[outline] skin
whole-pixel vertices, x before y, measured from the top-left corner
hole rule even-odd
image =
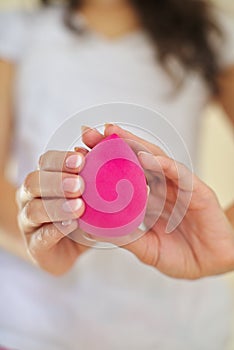
[[[0,225],[3,230],[0,233],[0,245],[10,252],[38,265],[45,270],[55,275],[61,275],[70,269],[78,258],[87,248],[80,245],[65,237],[76,228],[76,218],[80,217],[84,210],[84,206],[79,199],[84,189],[79,177],[74,174],[84,166],[86,150],[80,149],[68,154],[64,152],[45,153],[39,161],[39,170],[28,175],[21,187],[17,192],[18,210],[15,201],[16,188],[6,180],[5,171],[10,149],[9,141],[13,127],[11,105],[11,94],[14,77],[14,66],[8,62],[0,61],[0,188],[1,192],[0,205]],[[199,179],[193,175],[194,185],[191,202],[184,220],[171,235],[165,234],[165,223],[175,200],[178,189],[178,171],[187,174],[188,170],[181,165],[170,159],[157,147],[137,138],[150,149],[153,155],[139,154],[139,159],[143,167],[152,175],[151,180],[159,176],[158,169],[155,168],[155,158],[161,166],[167,178],[168,193],[164,214],[154,227],[139,240],[124,247],[139,257],[142,262],[154,266],[164,273],[174,277],[192,279],[225,272],[234,269],[234,252],[233,237],[234,207],[229,208],[225,214],[217,201],[215,193]],[[90,25],[108,38],[114,38],[125,34],[137,28],[139,24],[134,12],[129,11],[129,5],[124,1],[89,0],[85,4],[82,9]],[[234,83],[234,66],[221,74],[219,78],[221,91],[216,100],[224,109],[234,126],[234,103],[232,95]],[[84,143],[91,148],[104,137],[95,130],[85,129],[83,139]],[[105,130],[105,136],[115,132],[122,137],[135,140],[137,137],[115,126],[108,125]],[[72,155],[78,157],[81,162],[78,167],[66,167],[66,159]],[[76,181],[73,190],[65,191],[64,179],[71,178]],[[77,205],[76,209],[69,212],[64,210],[65,201],[72,205]],[[45,201],[52,211],[53,215],[48,216],[43,205]],[[103,19],[103,10],[108,14],[109,21]],[[39,185],[39,177],[44,178],[43,187]],[[115,15],[117,7],[122,16]]]
[[[123,247],[136,255],[142,262],[155,267],[165,274],[178,278],[193,279],[232,270],[234,266],[234,231],[218,202],[215,193],[204,183],[181,164],[166,156],[161,149],[114,125],[107,125],[105,129],[105,136],[115,133],[124,139],[136,141],[143,144],[153,154],[141,152],[137,155],[143,167],[149,174],[148,179],[153,199],[160,196],[160,176],[162,172],[167,178],[167,195],[164,210],[158,221],[146,234],[136,241]],[[19,221],[30,253],[40,266],[55,274],[59,274],[70,268],[76,259],[83,250],[82,246],[63,236],[77,228],[74,222],[67,226],[65,232],[61,232],[62,226],[52,225],[49,221],[59,221],[77,218],[83,213],[84,206],[70,213],[65,213],[61,211],[64,201],[60,199],[63,195],[61,185],[64,178],[70,177],[72,173],[79,172],[84,165],[85,159],[82,153],[82,164],[79,168],[70,169],[64,166],[64,159],[69,160],[70,155],[64,152],[52,152],[45,153],[40,159],[38,171],[30,174],[19,192],[19,202],[21,206]],[[166,234],[166,226],[176,200],[179,186],[185,192],[190,190],[186,183],[189,176],[193,177],[193,189],[191,193],[191,199],[185,216],[180,224],[170,235]],[[97,130],[86,127],[83,134],[83,141],[90,149],[104,138]],[[65,192],[65,198],[78,198],[84,189],[83,185],[81,190],[77,190],[72,194]],[[43,189],[44,198],[38,198]],[[81,158],[81,153],[77,151],[76,156]],[[184,196],[180,200],[183,207]],[[40,181],[43,177],[46,181]],[[183,180],[178,182],[179,177]],[[51,217],[48,217],[48,210]],[[58,199],[54,199],[56,194]]]
[[[97,33],[109,40],[114,40],[136,30],[140,27],[140,20],[137,14],[132,7],[127,1],[121,0],[114,0],[110,1],[106,0],[89,0],[84,2],[84,6],[80,10],[84,15],[88,23],[88,26]]]
[[[139,160],[144,169],[149,172],[148,181],[153,199],[160,197],[160,174],[164,174],[167,181],[167,193],[166,200],[163,212],[159,219],[149,232],[143,236],[138,240],[124,247],[136,255],[142,262],[155,267],[168,276],[179,278],[194,279],[213,274],[222,273],[233,268],[234,250],[234,231],[222,210],[219,204],[215,194],[207,185],[194,175],[183,165],[171,159],[160,149],[154,145],[144,141],[144,145],[150,150],[152,154],[141,152],[138,155]],[[185,195],[180,196],[180,203],[182,208],[187,198],[186,194],[187,190],[191,195],[191,199],[186,214],[180,224],[175,228],[169,236],[167,233],[167,222],[176,201],[179,187]],[[141,139],[122,129],[117,126],[111,125],[106,127],[105,134],[108,135],[116,133],[123,138],[131,139],[143,144]],[[193,182],[193,188],[191,192],[190,184],[186,180],[192,176]]]

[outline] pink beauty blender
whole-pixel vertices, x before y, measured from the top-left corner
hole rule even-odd
[[[135,154],[126,142],[117,135],[113,134],[102,141],[98,144],[87,154],[85,165],[80,174],[83,178],[85,182],[85,190],[82,197],[86,205],[85,212],[79,220],[79,227],[84,231],[90,234],[101,237],[118,237],[127,235],[135,231],[138,226],[143,222],[146,209],[147,199],[147,188],[145,176],[142,168]]]

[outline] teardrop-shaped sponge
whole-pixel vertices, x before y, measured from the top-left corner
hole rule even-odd
[[[147,201],[147,187],[144,172],[138,160],[136,155],[126,142],[117,135],[113,134],[102,141],[98,144],[87,154],[84,168],[80,173],[84,180],[85,184],[85,190],[82,196],[86,206],[85,212],[79,220],[79,227],[84,231],[90,234],[101,237],[118,237],[127,235],[135,231],[138,226],[142,223],[145,214]]]

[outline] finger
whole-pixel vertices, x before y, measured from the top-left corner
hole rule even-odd
[[[57,172],[39,171],[35,171],[27,176],[22,187],[20,194],[20,198],[21,202],[25,202],[31,200],[32,198],[45,197],[58,197],[62,198],[66,197],[69,198],[73,198],[80,197],[84,191],[84,182],[81,176],[73,174],[63,173]]]
[[[123,248],[131,252],[142,262],[152,266],[157,267],[159,261],[160,253],[160,244],[158,236],[150,231],[149,231],[137,240],[128,244],[124,245]]]
[[[83,154],[83,156],[86,156],[88,153],[89,152],[86,148],[82,147],[75,147],[74,150],[76,152]]]
[[[194,181],[197,192],[197,188],[203,189],[203,186],[201,186],[201,181],[193,175],[193,173],[182,164],[177,162],[173,159],[166,157],[159,156],[155,157],[151,154],[143,152],[140,152],[139,159],[143,167],[145,167],[155,173],[161,172],[165,175],[166,179],[169,179],[174,184],[177,194],[175,204],[170,217],[168,221],[166,229],[166,233],[172,233],[179,225],[185,216],[187,212],[189,207],[192,208],[192,200],[194,192]],[[200,198],[202,195],[200,192]]]
[[[48,171],[58,172],[77,173],[83,168],[85,159],[83,154],[81,153],[72,152],[68,151],[47,151],[47,152],[43,154],[40,158],[39,163],[39,170]]]
[[[67,200],[61,199],[34,199],[27,203],[20,213],[18,219],[21,230],[26,233],[34,231],[38,227],[45,223],[67,221],[79,218],[83,214],[85,209],[83,200],[80,198],[75,199],[71,199]]]
[[[146,169],[151,171],[155,173],[161,173],[165,175],[165,177],[169,179],[181,189],[185,191],[192,191],[193,187],[194,175],[187,167],[171,158],[162,156],[158,156],[156,157],[149,153],[143,152],[139,152],[138,156],[142,166]]]
[[[159,147],[139,137],[128,131],[123,129],[117,125],[115,124],[106,124],[105,127],[104,135],[107,136],[111,135],[112,134],[116,134],[124,139],[135,141],[135,142],[140,144],[145,147],[145,149],[151,152],[155,155],[166,155],[163,150]]]
[[[90,148],[92,148],[95,146],[104,139],[104,135],[101,134],[97,129],[88,127],[89,126],[82,126],[82,139],[85,144],[86,145]]]
[[[78,228],[78,225],[77,220],[72,220],[69,225],[65,226],[61,223],[51,224],[46,224],[42,226],[31,235],[26,236],[26,240],[29,248],[30,253],[35,257],[38,253],[44,252],[49,250],[54,246],[59,243],[62,239]]]
[[[32,199],[30,195],[26,192],[24,188],[24,184],[22,185],[17,189],[15,198],[16,202],[17,205],[19,209],[22,209],[28,201]]]

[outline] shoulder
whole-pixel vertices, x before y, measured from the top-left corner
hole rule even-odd
[[[22,45],[23,39],[26,33],[26,14],[22,11],[5,11],[0,13],[0,57],[4,59],[10,60],[17,60],[20,54]]]
[[[61,22],[63,17],[63,8],[55,6],[57,7],[51,7],[33,10],[0,11],[0,58],[7,59],[11,61],[16,61],[20,59],[29,41],[37,40],[37,38],[41,33],[43,37],[47,33],[53,33],[55,27],[61,26]]]
[[[31,24],[44,21],[46,22],[50,22],[51,20],[55,22],[61,18],[64,12],[64,7],[60,6],[47,6],[49,7],[38,8],[29,10],[25,9],[19,10],[21,9],[9,11],[11,10],[0,11],[0,19],[4,24],[8,24],[8,23],[13,25],[13,28],[20,27],[24,26],[31,23]]]
[[[40,26],[44,25],[47,27],[52,27],[55,25],[61,25],[61,24],[63,20],[64,11],[64,7],[60,6],[48,6],[50,7],[41,8],[36,11],[33,11],[31,14],[32,24],[35,26],[39,25]]]
[[[221,68],[225,69],[230,66],[234,65],[234,14],[231,14],[224,11],[220,9],[215,8],[213,14],[217,24],[221,31],[221,39],[216,42],[215,44],[217,48],[218,55]]]

